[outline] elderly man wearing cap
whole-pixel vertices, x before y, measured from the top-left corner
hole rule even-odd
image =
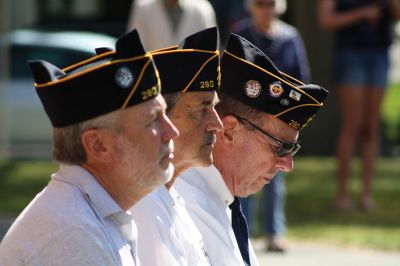
[[[178,192],[185,198],[187,209],[201,232],[209,255],[215,265],[259,265],[248,238],[247,225],[240,208],[238,197],[245,197],[258,191],[265,185],[269,183],[277,171],[291,171],[293,166],[293,155],[301,148],[298,139],[299,130],[305,127],[320,108],[328,92],[317,85],[306,85],[279,71],[272,62],[262,51],[246,40],[232,33],[221,61],[221,75],[220,102],[216,108],[225,128],[217,134],[217,141],[213,152],[214,165],[208,168],[193,168],[185,172],[177,181],[175,185]]]
[[[175,149],[173,162],[175,170],[172,180],[147,196],[132,208],[131,211],[138,228],[138,256],[142,266],[191,265],[210,265],[210,261],[204,246],[202,237],[186,210],[184,200],[178,195],[173,186],[175,179],[184,171],[190,167],[197,166],[209,166],[213,163],[212,151],[215,141],[216,133],[222,129],[222,124],[214,107],[219,100],[216,91],[219,85],[218,30],[214,27],[196,33],[188,37],[177,47],[163,49],[151,52],[154,58],[161,79],[162,91],[168,105],[167,114],[181,133],[175,141]]]
[[[60,164],[60,170],[52,176],[48,185],[29,205],[17,219],[3,240],[0,247],[0,260],[2,265],[138,265],[136,246],[136,229],[128,209],[151,191],[168,181],[172,177],[173,139],[179,133],[165,114],[166,104],[160,93],[160,85],[158,76],[153,64],[152,56],[144,51],[137,32],[133,31],[118,40],[115,53],[106,53],[92,58],[62,70],[44,61],[36,61],[30,62],[37,92],[54,128],[54,157]]]

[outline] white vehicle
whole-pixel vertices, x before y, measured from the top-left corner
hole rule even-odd
[[[44,32],[33,30],[17,30],[10,33],[5,40],[9,43],[9,62],[10,79],[2,89],[1,95],[6,95],[0,102],[4,104],[5,114],[5,127],[0,130],[8,130],[4,133],[9,144],[11,156],[50,155],[51,139],[52,132],[51,125],[45,113],[35,90],[33,80],[28,65],[28,60],[39,59],[45,60],[61,68],[65,67],[93,56],[95,53],[94,49],[98,47],[114,47],[116,39],[106,35],[88,32]]]

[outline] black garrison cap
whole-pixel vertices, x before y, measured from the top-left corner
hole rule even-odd
[[[187,37],[177,46],[156,50],[150,52],[153,56],[157,68],[159,72],[161,83],[162,93],[184,92],[195,91],[214,91],[219,88],[220,72],[219,70],[218,31],[216,27],[212,27],[198,32]]]
[[[85,121],[111,112],[119,109],[123,109],[156,97],[160,92],[160,81],[151,54],[145,52],[138,33],[134,30],[120,37],[116,44],[116,52],[106,52],[65,68],[61,69],[45,61],[40,60],[30,61],[29,63],[35,82],[36,91],[54,128],[63,127]]]
[[[273,115],[283,121],[296,130],[300,130],[306,126],[312,119],[318,110],[323,106],[323,102],[329,92],[323,88],[317,85],[303,83],[278,70],[274,63],[258,48],[245,39],[235,34],[231,34],[228,43],[227,47],[221,60],[221,86],[220,91],[257,110]]]

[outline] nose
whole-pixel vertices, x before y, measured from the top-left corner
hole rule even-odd
[[[222,130],[223,129],[223,125],[221,120],[216,110],[213,108],[209,116],[209,120],[207,126],[207,131],[210,132],[217,132]]]
[[[276,167],[280,170],[284,172],[288,172],[292,171],[294,165],[293,160],[293,156],[292,154],[288,154],[282,157],[279,157],[277,158]]]
[[[162,141],[165,143],[170,142],[168,141],[179,136],[179,131],[165,113],[163,116],[162,136]]]

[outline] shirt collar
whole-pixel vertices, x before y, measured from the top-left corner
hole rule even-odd
[[[159,199],[163,202],[168,203],[173,206],[175,205],[175,202],[173,197],[171,193],[170,193],[171,191],[166,188],[165,185],[163,185],[161,186],[152,192],[150,192],[156,194]]]
[[[201,168],[193,168],[193,170],[203,177],[204,180],[207,184],[209,188],[218,198],[224,205],[228,206],[233,202],[234,198],[226,184],[221,174],[217,168],[213,165],[209,166],[211,167]]]
[[[60,169],[57,173],[52,175],[52,179],[58,180],[69,183],[78,187],[81,191],[92,203],[96,209],[103,218],[114,214],[123,212],[125,214],[130,215],[121,209],[121,208],[108,193],[98,182],[94,176],[88,171],[84,168],[77,165],[73,165],[61,164]]]

